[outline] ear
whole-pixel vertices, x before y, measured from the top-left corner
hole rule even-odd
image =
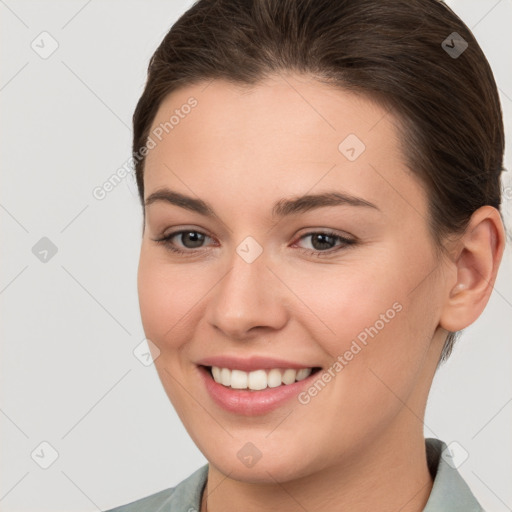
[[[471,324],[480,316],[488,301],[494,285],[505,246],[505,233],[502,221],[498,210],[490,206],[483,206],[474,212],[467,228],[462,237],[458,239],[452,264],[456,281],[449,284],[440,320],[440,327],[453,332],[463,329]]]

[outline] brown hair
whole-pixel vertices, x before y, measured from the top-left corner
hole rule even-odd
[[[504,131],[498,92],[490,66],[469,28],[442,2],[435,0],[258,0],[199,0],[190,7],[170,29],[150,60],[146,85],[133,114],[133,151],[138,189],[142,204],[144,200],[144,150],[152,123],[163,98],[179,88],[214,79],[223,79],[238,85],[251,86],[279,71],[291,71],[312,76],[324,83],[364,94],[388,108],[400,121],[401,140],[409,168],[425,186],[429,197],[429,226],[437,250],[442,252],[445,236],[462,234],[473,212],[483,205],[490,205],[499,210],[501,201],[500,174],[503,169]],[[448,333],[440,361],[448,358],[458,333]],[[450,53],[450,49],[458,49],[460,54]]]

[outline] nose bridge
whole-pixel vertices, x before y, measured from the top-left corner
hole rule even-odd
[[[278,328],[285,320],[285,311],[280,300],[282,291],[278,291],[279,285],[272,273],[267,267],[268,257],[262,246],[252,237],[246,237],[235,249],[229,259],[229,271],[217,286],[214,297],[209,304],[210,310],[209,314],[210,322],[231,337],[243,338],[247,332],[254,327],[269,327]]]

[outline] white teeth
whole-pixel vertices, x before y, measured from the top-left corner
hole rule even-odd
[[[230,386],[231,384],[231,372],[230,370],[226,368],[222,368],[221,371],[220,379],[220,383],[224,385],[225,386]]]
[[[231,373],[231,387],[235,389],[245,389],[247,388],[248,380],[248,376],[246,372],[238,370],[232,370]]]
[[[297,371],[293,369],[286,369],[283,374],[282,377],[282,383],[287,385],[292,383],[295,382]]]
[[[248,383],[247,388],[254,390],[261,390],[267,388],[267,376],[265,370],[257,370],[249,373],[248,376]],[[246,372],[241,372],[244,373]]]
[[[306,379],[311,373],[313,368],[305,368],[297,370],[293,369],[289,369],[281,370],[277,368],[266,370],[262,369],[249,372],[236,369],[221,368],[213,366],[211,369],[215,382],[234,389],[239,389],[262,390],[268,387],[273,388],[283,385],[287,385]]]
[[[221,382],[221,371],[219,367],[212,367],[212,372],[214,380],[219,383]]]
[[[277,387],[281,385],[282,384],[281,371],[278,369],[271,369],[268,374],[267,377],[267,386],[271,388]]]
[[[312,369],[310,368],[304,368],[306,369],[301,369],[297,371],[297,373],[296,380],[299,381],[303,380],[308,377],[311,373]]]

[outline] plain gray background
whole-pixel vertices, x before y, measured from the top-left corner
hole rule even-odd
[[[126,178],[101,201],[92,192],[127,162],[131,148],[131,116],[143,86],[149,58],[174,21],[192,1],[0,1],[2,62],[0,80],[2,185],[0,189],[1,254],[0,301],[2,307],[0,425],[2,438],[0,511],[95,511],[128,502],[176,484],[206,461],[186,433],[163,390],[153,366],[146,366],[132,353],[144,339],[138,308],[136,277],[142,217],[134,183]],[[469,456],[458,468],[486,510],[500,512],[512,509],[512,377],[512,257],[508,246],[490,303],[479,320],[465,331],[448,363],[437,374],[427,409],[425,435],[457,442]],[[507,133],[506,167],[511,169],[512,63],[512,0],[456,0],[448,2],[473,30],[493,68],[500,92]],[[504,211],[510,231],[512,224],[512,170],[504,174]]]

